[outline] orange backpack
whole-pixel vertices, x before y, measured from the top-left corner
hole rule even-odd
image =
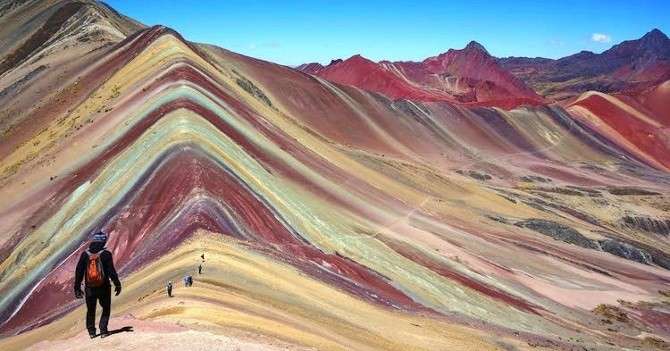
[[[104,250],[97,253],[92,253],[87,250],[87,253],[89,257],[88,263],[86,269],[85,282],[86,280],[86,286],[91,287],[101,287],[104,283],[104,273],[100,256]]]

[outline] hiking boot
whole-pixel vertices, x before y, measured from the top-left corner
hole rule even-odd
[[[101,331],[100,336],[102,338],[107,338],[105,337],[112,335],[107,331]]]
[[[89,332],[89,337],[92,339],[96,337],[97,336],[94,330],[93,332],[89,331]]]

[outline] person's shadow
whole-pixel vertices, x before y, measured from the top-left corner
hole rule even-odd
[[[124,326],[124,327],[112,330],[111,329],[108,333],[108,336],[124,332],[134,332],[133,327],[134,326]],[[101,335],[102,334],[99,334],[95,336],[97,337]]]

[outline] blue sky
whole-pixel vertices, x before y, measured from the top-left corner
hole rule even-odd
[[[638,38],[653,28],[657,28],[670,35],[670,1],[571,1],[468,1],[464,2],[440,1],[381,1],[371,0],[349,1],[306,1],[200,0],[196,1],[122,0],[105,1],[119,11],[148,25],[161,24],[174,28],[189,40],[214,44],[233,51],[287,65],[295,65],[306,62],[326,63],[335,58],[346,58],[357,53],[374,60],[419,60],[445,51],[450,48],[463,48],[471,39],[480,42],[495,56],[537,56],[557,58],[585,50],[600,52],[623,40]]]

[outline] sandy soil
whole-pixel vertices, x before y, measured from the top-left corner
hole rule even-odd
[[[111,319],[110,324],[110,330],[120,329],[129,326],[133,327],[133,332],[120,332],[104,339],[98,338],[90,339],[86,331],[82,330],[74,335],[63,338],[39,342],[26,349],[31,351],[54,350],[72,351],[83,350],[144,350],[181,351],[185,350],[200,351],[210,351],[214,350],[229,351],[273,351],[277,350],[288,351],[303,351],[315,349],[296,346],[265,336],[247,333],[243,336],[237,335],[223,335],[201,330],[192,330],[176,324],[138,320],[130,317]]]

